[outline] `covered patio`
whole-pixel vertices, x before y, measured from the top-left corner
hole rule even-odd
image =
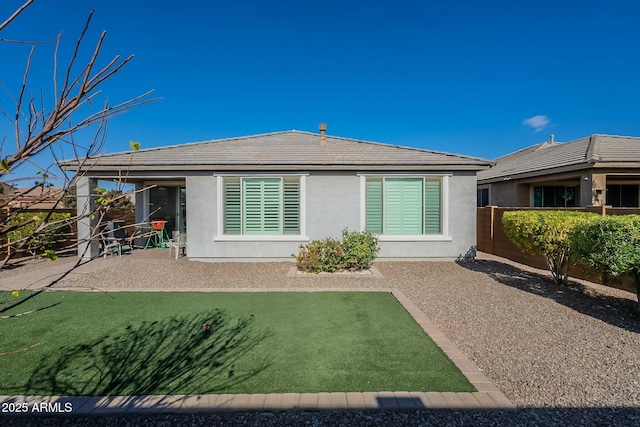
[[[131,245],[144,248],[153,247],[165,247],[168,240],[173,239],[179,234],[187,234],[186,195],[186,186],[184,178],[162,179],[155,177],[142,177],[127,177],[125,183],[134,186],[135,204],[135,222],[125,227],[126,236],[130,239]],[[86,259],[94,258],[102,254],[104,250],[101,239],[91,237],[96,235],[96,230],[104,228],[107,224],[99,224],[100,220],[97,216],[91,217],[86,215],[95,209],[97,195],[94,189],[100,185],[100,181],[116,179],[106,174],[92,177],[84,176],[78,180],[77,189],[77,202],[78,215],[84,218],[78,222],[78,236],[80,243],[78,247],[78,255]]]

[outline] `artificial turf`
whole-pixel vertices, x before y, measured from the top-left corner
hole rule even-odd
[[[384,292],[349,292],[179,293],[121,292],[117,293],[47,292],[6,314],[16,313],[61,302],[55,306],[29,315],[0,320],[0,353],[36,346],[20,352],[0,356],[0,395],[125,395],[164,394],[403,391],[474,391],[473,387],[391,294]],[[0,302],[14,298],[3,292]]]

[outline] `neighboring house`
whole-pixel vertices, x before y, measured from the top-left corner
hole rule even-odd
[[[550,141],[529,147],[497,159],[494,168],[478,172],[477,206],[493,205],[507,207],[577,207],[609,205],[615,207],[639,207],[640,181],[640,138],[596,134],[592,136],[565,143],[554,142],[552,134]]]
[[[367,229],[379,235],[381,243],[380,257],[391,259],[453,258],[466,253],[475,243],[476,214],[475,209],[476,172],[489,167],[491,163],[487,160],[426,150],[327,136],[322,127],[320,134],[297,131],[288,131],[154,148],[132,152],[105,155],[91,160],[78,186],[79,214],[86,209],[90,190],[98,179],[109,179],[124,176],[139,189],[152,185],[157,186],[136,196],[136,220],[164,219],[170,235],[173,231],[187,232],[187,256],[193,260],[290,260],[301,244],[331,236],[340,237],[342,229],[361,230]],[[88,219],[79,225],[80,238],[87,236],[91,225]],[[77,171],[78,161],[65,161],[60,164],[65,170]],[[92,246],[90,250],[94,256],[98,248]]]
[[[64,207],[61,201],[65,189],[52,187],[44,187],[37,186],[29,188],[20,188],[10,186],[4,183],[0,183],[2,190],[0,196],[0,200],[9,207],[34,210],[47,210]]]

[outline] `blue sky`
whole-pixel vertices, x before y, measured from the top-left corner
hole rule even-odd
[[[130,139],[140,141],[142,148],[293,129],[316,132],[319,122],[327,122],[330,135],[425,148],[492,159],[549,138],[552,132],[560,142],[598,133],[640,136],[640,25],[640,3],[633,1],[434,1],[258,1],[70,0],[55,2],[38,0],[0,36],[14,39],[49,40],[64,29],[63,55],[69,54],[91,8],[97,9],[87,41],[95,41],[103,28],[108,34],[102,54],[103,64],[116,54],[136,56],[134,61],[102,88],[113,104],[152,89],[163,99],[111,120],[105,152],[127,151]],[[28,47],[0,43],[0,81],[16,92]],[[33,73],[33,87],[50,90],[51,47],[43,46],[38,50],[38,70]],[[2,0],[0,19],[20,5],[22,0]],[[6,121],[0,121],[0,136],[11,132]],[[7,107],[7,95],[0,91],[0,106]]]

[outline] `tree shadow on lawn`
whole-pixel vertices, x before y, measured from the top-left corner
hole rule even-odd
[[[177,316],[159,321],[143,322],[136,326],[129,326],[121,333],[106,335],[91,342],[61,348],[58,357],[44,356],[26,384],[26,394],[86,396],[197,394],[221,392],[258,374],[268,367],[265,358],[252,352],[256,346],[270,336],[270,332],[259,330],[255,327],[253,317],[244,317],[233,320],[222,310],[217,309],[212,312],[206,312],[184,316]],[[252,363],[250,369],[244,369],[248,362]]]
[[[584,285],[570,280],[567,285],[559,285],[550,277],[532,272],[526,271],[506,263],[488,260],[476,260],[472,261],[457,261],[458,265],[473,271],[484,273],[493,279],[502,284],[553,300],[580,313],[593,317],[614,326],[620,327],[632,332],[640,333],[640,314],[638,310],[636,301],[602,294],[594,292]]]

